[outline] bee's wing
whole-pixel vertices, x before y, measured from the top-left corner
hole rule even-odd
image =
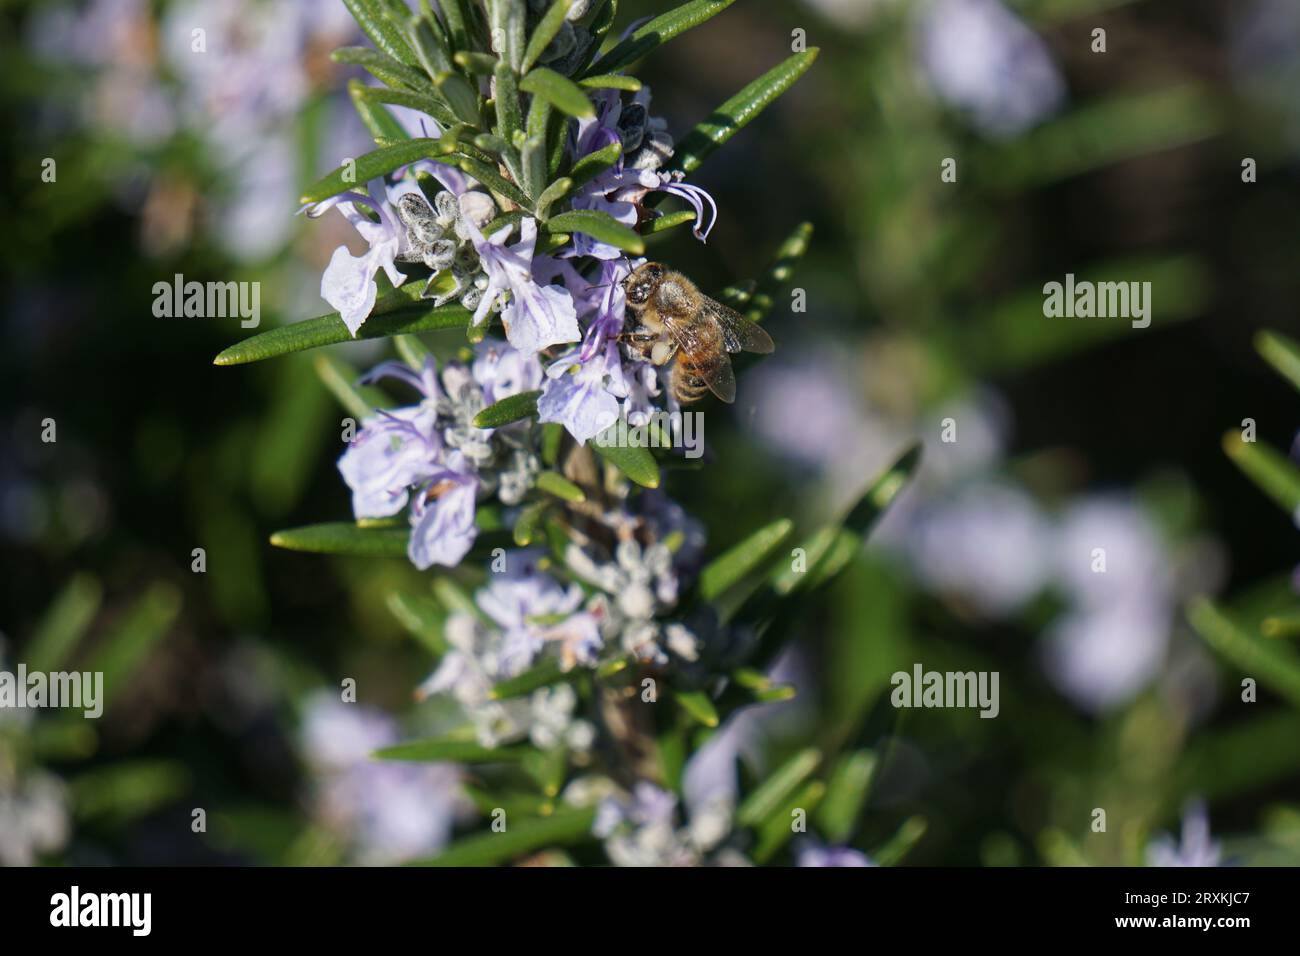
[[[772,353],[774,345],[768,333],[760,326],[752,322],[736,311],[708,297],[703,297],[703,304],[701,311],[704,315],[716,321],[722,331],[724,343],[727,352],[734,353],[745,351],[763,354]]]
[[[725,352],[716,350],[716,339],[709,344],[700,332],[708,326],[703,321],[683,321],[674,317],[662,316],[665,327],[678,346],[679,351],[691,355],[714,353],[717,359],[704,376],[705,383],[718,398],[728,403],[735,402],[735,382],[730,360]],[[702,310],[700,318],[705,318],[708,314]]]

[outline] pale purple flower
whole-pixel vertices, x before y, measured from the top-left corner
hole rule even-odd
[[[1014,137],[1058,110],[1065,97],[1065,83],[1044,41],[997,0],[938,0],[926,10],[920,32],[920,59],[938,97],[969,116],[976,127],[991,137]]]
[[[436,854],[448,841],[455,823],[468,815],[470,807],[460,788],[462,772],[453,764],[418,764],[374,759],[373,751],[399,741],[396,724],[380,711],[342,702],[333,693],[321,692],[309,699],[302,719],[300,747],[313,774],[314,808],[318,821],[346,839],[358,863],[389,864]]]
[[[418,405],[382,411],[367,421],[339,460],[338,469],[351,490],[354,515],[358,518],[380,518],[396,514],[408,504],[410,487],[424,482],[439,469],[438,460],[444,446],[437,428],[436,403],[439,393],[435,367],[431,360],[420,375],[394,363],[387,363],[373,371],[367,380],[373,381],[383,377],[397,377],[414,386],[424,397]]]
[[[505,570],[491,575],[486,586],[476,593],[476,603],[503,632],[502,655],[502,673],[507,676],[519,673],[530,666],[545,644],[548,625],[537,620],[557,615],[571,615],[583,603],[583,593],[577,585],[563,586],[551,576],[538,570],[537,563],[542,553],[537,551],[514,551],[505,555]]]
[[[530,217],[520,221],[520,241],[508,248],[506,242],[512,227],[504,227],[486,239],[468,214],[464,220],[489,282],[473,316],[473,325],[480,325],[505,293],[510,293],[510,299],[501,312],[507,338],[514,347],[527,354],[534,354],[550,346],[577,341],[581,336],[573,300],[568,290],[555,285],[538,283],[532,274],[538,222]]]
[[[542,383],[542,368],[534,355],[527,355],[506,344],[486,340],[476,346],[472,371],[473,377],[482,390],[484,405],[490,405],[517,394],[538,389]]]
[[[562,423],[577,442],[586,442],[618,421],[621,398],[627,397],[628,393],[617,343],[609,340],[602,350],[586,361],[581,360],[580,349],[570,352],[559,358],[549,366],[538,403],[539,421]]]
[[[1207,812],[1204,803],[1197,801],[1189,805],[1184,814],[1182,824],[1181,843],[1169,835],[1163,835],[1152,842],[1147,849],[1147,861],[1149,866],[1172,867],[1218,867],[1222,863],[1221,845],[1211,839]]]
[[[825,847],[808,840],[796,853],[796,867],[872,867],[876,865],[866,854],[848,847]]]
[[[417,568],[424,570],[435,564],[456,567],[469,551],[477,535],[475,516],[477,495],[480,484],[477,474],[471,469],[463,454],[458,451],[447,456],[446,465],[429,476],[426,484],[416,491],[410,514],[412,532],[408,548],[408,557]]]
[[[356,192],[345,192],[307,209],[308,216],[317,217],[330,208],[337,208],[368,244],[368,250],[360,256],[353,256],[346,246],[338,246],[321,278],[321,295],[337,312],[354,337],[374,306],[379,291],[375,277],[381,269],[385,272],[394,288],[402,286],[406,276],[396,268],[396,257],[402,252],[406,234],[392,206],[401,193],[417,187],[409,182],[386,190],[380,179],[370,184],[368,197]],[[378,223],[369,219],[359,210],[358,205],[368,207],[379,216]]]

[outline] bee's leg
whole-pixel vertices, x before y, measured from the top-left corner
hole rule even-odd
[[[620,332],[617,340],[647,359],[654,343],[658,341],[659,336],[647,331]]]

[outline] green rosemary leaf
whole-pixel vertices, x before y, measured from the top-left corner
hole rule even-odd
[[[527,547],[535,540],[546,516],[549,506],[549,502],[542,500],[526,506],[520,510],[513,529],[513,541],[519,547]]]
[[[100,606],[103,589],[95,578],[85,574],[78,574],[62,589],[44,613],[34,635],[27,646],[24,659],[32,671],[46,672],[59,670],[90,625]]]
[[[373,138],[377,141],[381,140],[394,141],[409,139],[409,135],[401,125],[383,105],[365,96],[364,92],[367,88],[359,79],[351,79],[348,84],[348,89],[354,108]]]
[[[114,624],[106,635],[97,643],[95,651],[85,665],[88,671],[103,673],[103,707],[111,704],[123,688],[131,685],[131,676],[156,644],[164,637],[179,613],[182,604],[181,595],[170,583],[156,583]]]
[[[458,304],[429,308],[418,301],[423,282],[416,280],[380,299],[371,315],[358,331],[356,339],[372,339],[439,329],[465,328],[472,314]],[[354,338],[336,312],[260,333],[231,346],[216,356],[214,364],[223,366],[245,364],[312,348],[350,341]],[[407,292],[407,285],[416,287]]]
[[[771,817],[795,791],[816,769],[823,757],[819,750],[809,748],[797,753],[778,768],[761,784],[749,794],[736,810],[736,822],[744,827],[756,827]]]
[[[475,54],[471,49],[473,42],[472,35],[476,32],[471,9],[467,9],[467,0],[439,0],[438,5],[443,15],[446,24],[450,48],[458,52],[454,55],[459,57],[462,52],[476,56],[485,54]]]
[[[497,683],[490,692],[490,697],[495,700],[503,700],[522,696],[540,688],[569,679],[575,673],[563,671],[559,661],[553,658],[548,658],[518,676]]]
[[[540,391],[535,390],[516,394],[503,399],[481,410],[474,418],[475,427],[483,429],[497,428],[535,415],[537,410],[537,400],[540,396]]]
[[[757,284],[750,298],[747,316],[751,321],[761,322],[772,309],[777,292],[792,279],[795,264],[807,251],[813,231],[812,223],[805,222],[800,224],[778,248],[776,255]]]
[[[271,535],[270,542],[273,546],[288,550],[320,554],[331,554],[370,557],[406,557],[410,532],[408,528],[363,528],[352,522],[333,522],[316,524],[278,531]]]
[[[577,188],[585,184],[614,165],[622,155],[622,147],[620,142],[614,142],[587,155],[574,164],[569,176],[573,183],[573,188]]]
[[[851,837],[869,792],[877,766],[875,754],[870,750],[864,749],[844,755],[837,763],[829,778],[825,797],[818,810],[818,830],[830,844],[846,844]]]
[[[457,124],[457,119],[446,102],[432,92],[420,93],[407,90],[365,86],[358,81],[352,81],[358,84],[359,89],[354,89],[350,83],[349,88],[355,102],[359,99],[369,102],[403,106],[428,114],[446,129]],[[397,139],[401,137],[393,136],[389,138]],[[406,135],[403,129],[402,136]]]
[[[669,169],[688,173],[696,169],[712,152],[725,143],[783,93],[811,66],[818,56],[819,49],[814,47],[803,52],[795,54],[776,67],[759,77],[721,105],[681,140]]]
[[[525,73],[531,69],[560,31],[574,0],[554,0],[535,28],[526,46],[520,68]]]
[[[639,91],[642,86],[641,80],[624,74],[600,74],[579,79],[579,85],[586,88],[603,89],[616,89],[624,91],[635,92]]]
[[[691,0],[691,1],[651,19],[597,60],[590,70],[605,73],[613,72],[642,57],[663,43],[704,22],[726,9],[735,0]]]
[[[551,205],[565,196],[574,188],[573,180],[567,177],[561,177],[550,184],[543,190],[537,200],[536,211],[539,219],[545,221]]]
[[[1293,518],[1300,514],[1300,470],[1281,452],[1262,442],[1257,441],[1249,442],[1243,441],[1239,431],[1233,430],[1224,435],[1223,447],[1230,459],[1280,507]]]
[[[333,51],[331,57],[336,63],[361,66],[382,82],[395,89],[404,89],[417,92],[430,90],[429,81],[420,71],[378,51],[364,47],[342,47]]]
[[[496,170],[483,161],[462,154],[456,158],[456,164],[462,170],[484,186],[522,207],[531,211],[531,202],[515,184],[508,181]]]
[[[434,79],[436,89],[448,103],[456,117],[468,125],[475,126],[480,122],[479,105],[479,97],[466,79],[458,71],[448,70],[437,74]]]
[[[394,170],[418,160],[445,155],[455,148],[455,143],[443,142],[438,139],[422,137],[384,146],[363,155],[355,160],[353,164],[344,164],[306,189],[300,198],[302,204],[316,203],[350,189],[364,190],[370,180],[386,175]]]
[[[404,29],[420,66],[436,85],[439,76],[453,71],[455,67],[449,50],[439,28],[435,28],[436,20],[408,14],[405,18]]]
[[[532,199],[537,199],[545,188],[548,168],[546,149],[546,141],[552,111],[550,102],[542,96],[534,96],[530,104],[526,128],[527,134],[521,153],[521,172],[524,178],[523,184],[524,190]]]
[[[599,455],[629,478],[633,482],[644,487],[655,488],[660,485],[660,476],[657,462],[648,449],[638,446],[630,446],[624,447],[617,444],[617,423],[593,439],[588,443]],[[606,445],[601,444],[602,436],[607,436],[610,444]]]
[[[580,503],[585,501],[586,497],[581,488],[558,473],[551,471],[542,471],[537,478],[537,486],[540,490],[571,503]]]
[[[1193,602],[1188,611],[1188,619],[1196,631],[1217,654],[1239,669],[1243,675],[1255,677],[1285,697],[1296,707],[1300,707],[1300,656],[1284,643],[1257,636],[1239,624],[1232,616],[1207,599],[1202,598]]]
[[[521,72],[525,43],[526,25],[525,21],[526,5],[522,0],[487,0],[488,20],[490,34],[493,38],[493,49],[501,55],[502,63],[515,73]]]
[[[421,595],[396,592],[390,592],[387,601],[388,608],[398,622],[436,658],[440,658],[448,649],[444,628],[447,615],[434,599]]]
[[[759,828],[757,841],[752,856],[754,862],[761,865],[766,863],[793,837],[794,829],[791,825],[797,814],[812,815],[824,796],[826,786],[820,781],[815,780],[809,782],[798,791]]]
[[[1300,345],[1286,335],[1265,329],[1257,334],[1254,341],[1257,350],[1274,368],[1298,389],[1300,389]]]
[[[492,76],[498,60],[489,54],[461,51],[454,55],[453,62],[459,67],[474,75],[483,76]]]
[[[399,28],[393,21],[386,6],[376,0],[343,0],[345,5],[363,31],[382,53],[403,64],[413,65],[417,62],[414,52]]]
[[[693,720],[706,727],[717,727],[720,721],[718,713],[711,699],[705,692],[697,690],[677,692],[674,696],[682,710]]]
[[[699,592],[706,600],[713,601],[767,561],[792,530],[793,524],[789,519],[780,519],[754,532],[742,541],[714,559],[701,570],[699,577]]]
[[[684,210],[658,216],[647,223],[645,227],[645,234],[651,235],[666,231],[688,223],[696,221],[696,215],[693,210]]]
[[[319,354],[313,363],[317,375],[348,413],[359,420],[373,417],[376,407],[387,407],[390,403],[381,391],[372,387],[356,385],[358,374],[353,367],[332,355]]]
[[[919,842],[929,826],[923,817],[913,816],[904,821],[894,836],[872,854],[873,861],[882,867],[895,865]]]
[[[440,866],[487,866],[506,862],[527,853],[544,848],[569,845],[590,839],[590,832],[595,814],[594,807],[575,810],[562,810],[551,815],[511,822],[505,831],[476,834],[454,842],[436,857],[412,863],[411,865]]]
[[[531,748],[510,746],[493,748],[485,747],[471,740],[465,740],[452,736],[411,741],[380,749],[372,754],[376,759],[421,762],[451,762],[473,764],[511,762],[523,759],[529,752]]]
[[[431,355],[430,351],[415,335],[402,335],[393,336],[393,344],[400,358],[410,367],[417,372],[422,370],[426,361]]]
[[[630,228],[620,223],[607,213],[595,210],[571,210],[552,217],[547,222],[547,229],[552,232],[582,233],[635,255],[644,254],[644,242],[641,236]]]
[[[566,77],[547,68],[536,68],[523,77],[519,85],[519,90],[544,98],[555,107],[568,115],[580,118],[589,118],[595,116],[595,107],[582,88]]]

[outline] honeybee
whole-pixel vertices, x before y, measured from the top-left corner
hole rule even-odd
[[[693,403],[709,390],[726,403],[735,401],[735,382],[728,354],[741,352],[772,353],[774,345],[767,332],[732,309],[701,293],[691,280],[659,263],[649,261],[636,269],[623,281],[627,307],[639,322],[639,327],[618,337],[658,367],[674,362],[669,374],[670,391],[681,405]]]

